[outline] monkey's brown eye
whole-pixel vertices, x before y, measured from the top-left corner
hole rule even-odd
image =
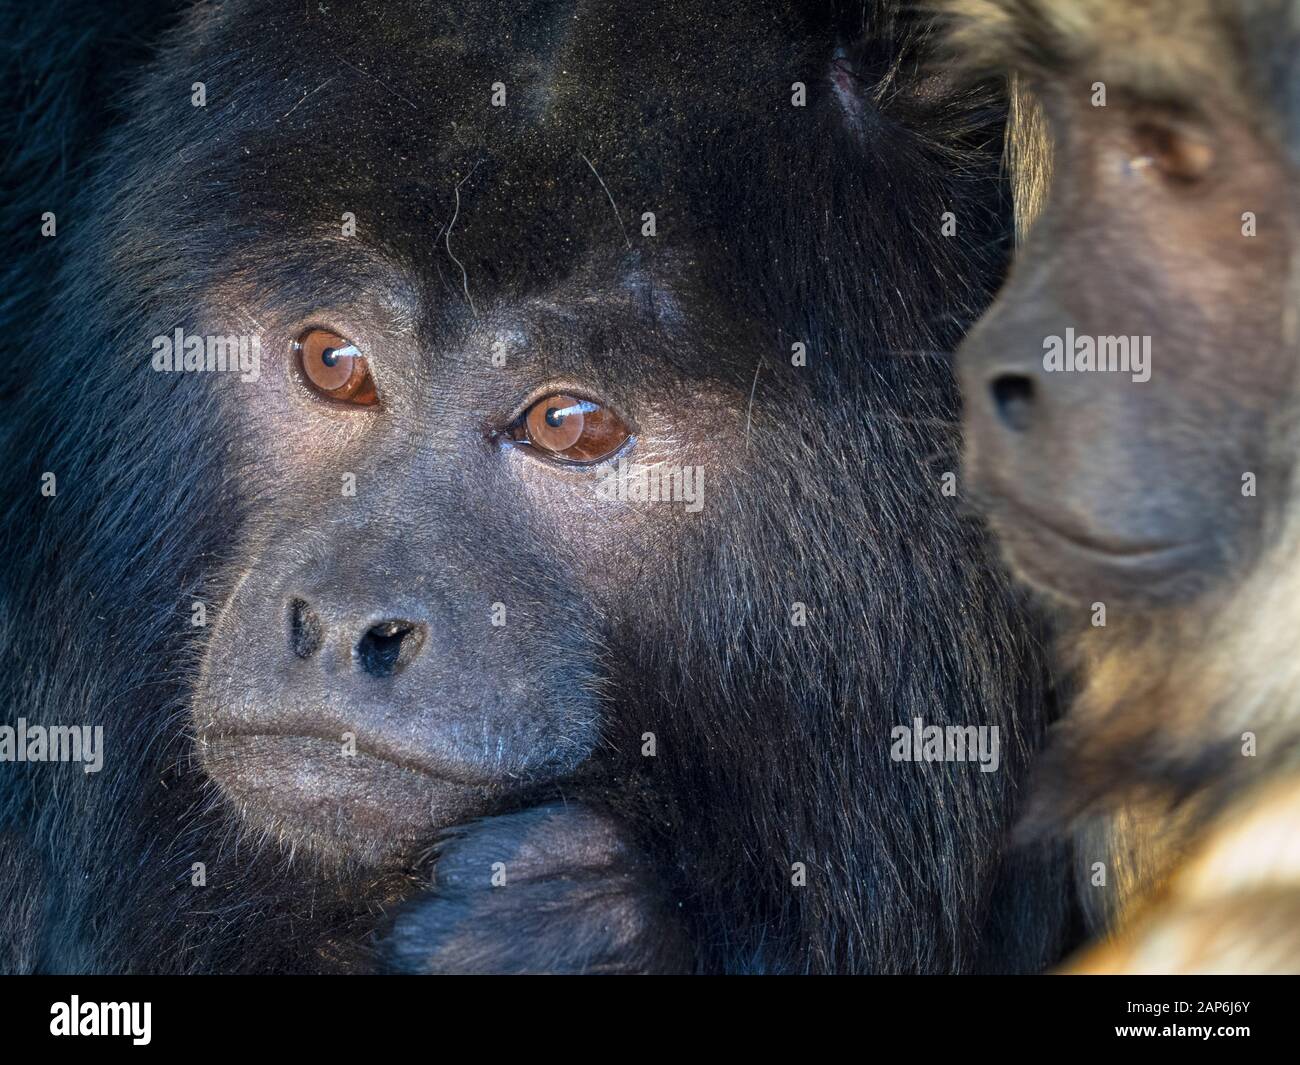
[[[1135,129],[1137,152],[1136,163],[1155,167],[1161,175],[1175,182],[1190,184],[1202,179],[1211,168],[1215,160],[1215,150],[1209,140],[1194,132],[1157,122],[1144,122]]]
[[[557,393],[542,398],[531,405],[521,418],[509,431],[510,439],[528,444],[553,457],[576,463],[592,463],[608,457],[620,449],[631,436],[631,430],[619,417],[601,404],[564,393]]]
[[[357,405],[373,405],[377,399],[375,385],[366,359],[352,343],[338,334],[322,328],[313,328],[306,331],[294,344],[301,369],[307,380],[316,391],[330,399]]]

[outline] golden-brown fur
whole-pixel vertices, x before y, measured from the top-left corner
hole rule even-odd
[[[1294,919],[1300,912],[1300,656],[1295,645],[1300,627],[1300,541],[1288,530],[1279,546],[1236,585],[1191,607],[1094,631],[1083,652],[1084,685],[1045,768],[1052,781],[1030,816],[1057,817],[1064,811],[1082,818],[1081,852],[1088,852],[1098,810],[1122,836],[1110,861],[1140,866],[1140,875],[1119,880],[1109,911],[1120,937],[1080,957],[1071,972],[1300,972],[1300,935]]]
[[[1292,773],[1229,806],[1199,841],[1195,850],[1115,936],[1080,953],[1063,971],[1073,974],[1257,973],[1293,974],[1300,970],[1300,775]]]
[[[1050,180],[1052,155],[1044,116],[1041,107],[1020,78],[1013,75],[1010,92],[1005,157],[1012,188],[1017,241],[1023,242],[1034,220],[1041,211]]]

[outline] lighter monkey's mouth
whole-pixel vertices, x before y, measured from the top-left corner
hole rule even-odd
[[[1086,531],[1079,527],[1047,517],[1018,499],[997,485],[991,495],[997,506],[1009,513],[999,517],[998,523],[1003,532],[1014,533],[1016,527],[1029,529],[1101,559],[1108,559],[1121,563],[1131,562],[1137,565],[1192,550],[1198,550],[1203,546],[1194,541],[1158,540],[1139,540],[1110,537]]]
[[[1026,525],[1031,521],[1037,535],[1055,540],[1082,554],[1094,557],[1098,562],[1138,568],[1149,565],[1164,565],[1199,549],[1199,545],[1194,542],[1124,540],[1093,535],[1067,529],[1058,524],[1035,517],[1026,519]]]
[[[1001,490],[987,498],[992,524],[1008,560],[1025,581],[1043,590],[1070,599],[1086,600],[1107,597],[1137,597],[1154,600],[1177,599],[1195,595],[1216,559],[1214,542],[1202,540],[1141,540],[1097,535],[1044,517]]]

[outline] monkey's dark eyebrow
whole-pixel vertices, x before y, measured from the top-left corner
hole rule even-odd
[[[369,244],[359,234],[348,238],[305,233],[299,234],[276,234],[270,242],[273,248],[261,247],[245,252],[236,271],[240,278],[264,295],[265,302],[293,314],[309,307],[332,307],[383,306],[391,315],[416,321],[424,309],[426,294],[414,271],[394,261],[392,255]]]

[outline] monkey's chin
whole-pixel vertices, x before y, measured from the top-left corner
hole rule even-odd
[[[416,848],[431,841],[441,830],[484,813],[490,807],[491,788],[447,781],[362,751],[344,756],[338,743],[313,737],[258,734],[226,734],[204,737],[199,747],[203,767],[234,807],[245,826],[254,832],[274,836],[289,850],[304,849],[327,864],[397,867],[407,863]]]

